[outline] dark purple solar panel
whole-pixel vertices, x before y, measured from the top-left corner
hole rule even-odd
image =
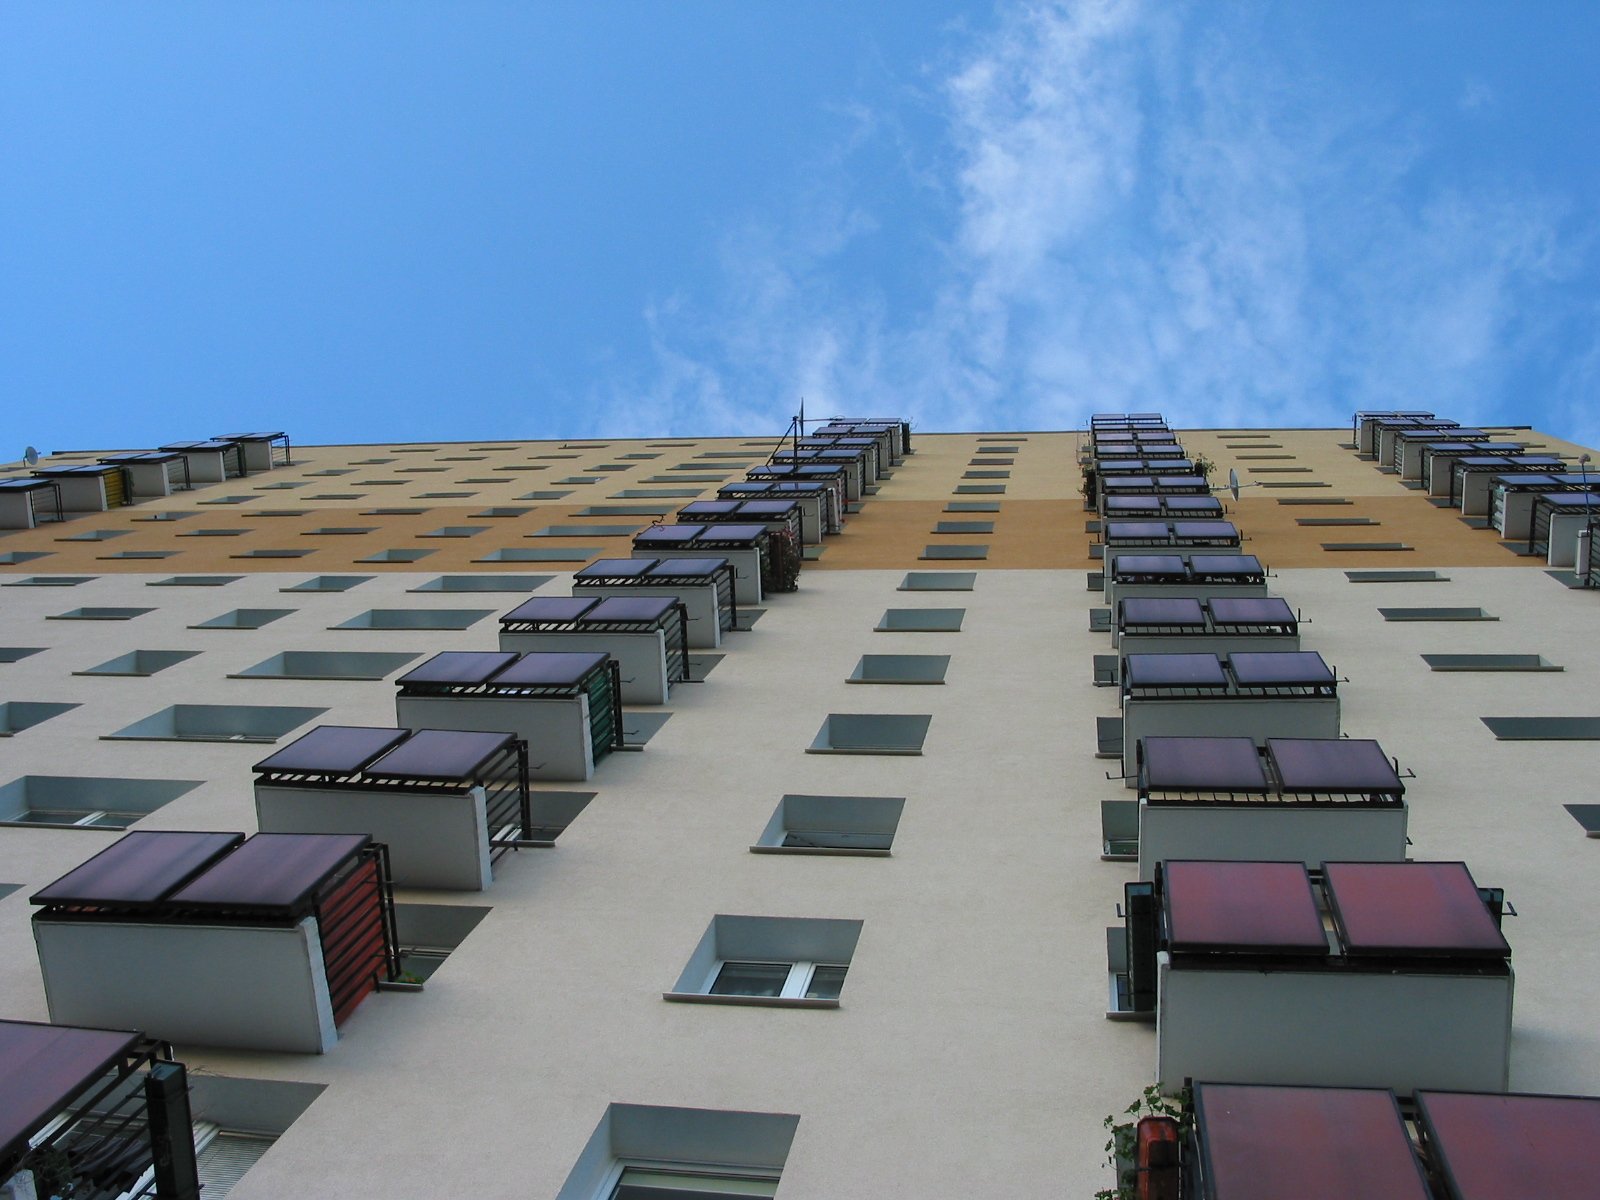
[[[1493,921],[1466,866],[1458,862],[1397,862],[1389,863],[1324,863],[1325,879],[1336,926],[1350,955],[1416,955],[1506,958],[1511,948]]]
[[[736,496],[768,494],[773,485],[767,482],[746,481],[726,484],[719,487],[718,492],[720,496]]]
[[[649,527],[639,532],[633,539],[635,545],[648,544],[681,545],[689,543],[699,538],[708,527],[701,524],[672,524]]]
[[[548,653],[532,652],[521,656],[519,660],[495,678],[495,684],[534,686],[575,686],[597,666],[606,662],[609,656],[603,653]]]
[[[1110,495],[1105,499],[1106,512],[1128,511],[1143,512],[1158,511],[1160,507],[1159,502],[1151,498],[1144,498],[1136,496],[1118,496]]]
[[[1600,510],[1600,492],[1575,492],[1573,493],[1551,493],[1543,497],[1542,502],[1551,509],[1570,509],[1576,511]]]
[[[1420,1120],[1453,1200],[1593,1200],[1600,1192],[1592,1159],[1593,1148],[1600,1144],[1600,1100],[1594,1097],[1430,1092],[1416,1093]]]
[[[575,620],[600,602],[594,596],[581,596],[561,597],[552,596],[548,597],[532,597],[501,617],[502,623],[546,622]]]
[[[1130,597],[1120,601],[1122,627],[1126,629],[1143,626],[1185,626],[1197,628],[1204,628],[1204,615],[1200,600],[1190,597]]]
[[[1163,504],[1166,511],[1170,514],[1194,515],[1200,513],[1210,513],[1219,514],[1223,511],[1221,501],[1213,496],[1173,496],[1164,498]]]
[[[366,834],[320,834],[258,833],[169,898],[174,905],[201,907],[291,908],[306,900],[335,871],[371,843]]]
[[[599,559],[575,572],[574,579],[640,576],[649,571],[659,561],[651,558],[635,558],[633,559]]]
[[[1153,477],[1146,475],[1132,475],[1124,477],[1107,478],[1102,481],[1104,488],[1108,491],[1131,492],[1148,491],[1156,485]]]
[[[1226,678],[1220,659],[1214,654],[1199,653],[1195,654],[1130,654],[1124,660],[1124,682],[1133,687],[1225,688]]]
[[[364,774],[376,779],[404,779],[462,781],[471,779],[483,764],[515,743],[515,736],[505,733],[452,731],[423,729],[416,731],[407,741],[370,765]]]
[[[1264,576],[1264,569],[1255,555],[1226,555],[1196,554],[1189,557],[1189,563],[1196,578],[1220,579],[1233,578],[1250,578]]]
[[[1239,652],[1229,655],[1229,665],[1235,680],[1242,686],[1311,686],[1332,684],[1336,681],[1331,671],[1316,651],[1280,651],[1276,652]]]
[[[1196,475],[1175,475],[1160,475],[1155,478],[1156,485],[1164,488],[1189,487],[1201,488],[1209,486],[1204,477]]]
[[[1113,568],[1116,578],[1131,576],[1161,576],[1182,577],[1187,573],[1183,557],[1176,555],[1119,555],[1115,560]]]
[[[733,513],[738,509],[739,501],[705,500],[691,502],[678,511],[681,516],[696,516],[704,514],[720,515]]]
[[[55,485],[50,480],[34,477],[25,478],[0,479],[0,490],[24,492],[49,488]]]
[[[1149,737],[1140,743],[1146,785],[1151,792],[1174,791],[1204,791],[1246,793],[1264,793],[1268,790],[1265,772],[1254,743],[1250,737]]]
[[[1108,521],[1105,530],[1105,541],[1113,544],[1119,541],[1151,541],[1156,540],[1164,542],[1169,538],[1170,532],[1168,524],[1163,521]]]
[[[242,834],[219,832],[138,831],[129,834],[33,895],[32,902],[42,904],[126,904],[154,902],[244,840]]]
[[[468,685],[486,682],[516,660],[518,655],[513,652],[466,651],[441,652],[397,679],[399,685],[422,683]]]
[[[705,532],[697,541],[696,545],[749,545],[760,541],[768,535],[767,526],[760,524],[722,523],[705,527]]]
[[[403,729],[328,725],[315,728],[255,765],[255,771],[276,771],[339,775],[358,771],[405,739],[407,731]]]
[[[678,602],[670,597],[643,596],[639,597],[608,597],[583,616],[581,623],[616,622],[658,622],[676,608]]]
[[[1174,524],[1173,531],[1178,538],[1200,541],[1239,541],[1239,531],[1232,522],[1217,520],[1203,520],[1201,521],[1179,521]]]
[[[725,558],[682,558],[657,561],[647,574],[661,576],[713,576],[727,569],[728,564]]]
[[[9,1162],[12,1154],[26,1149],[25,1140],[65,1110],[79,1093],[102,1078],[106,1071],[141,1039],[135,1033],[0,1020],[0,1077],[6,1084],[0,1091],[0,1162]]]
[[[1207,602],[1214,626],[1269,624],[1296,624],[1293,611],[1285,600],[1280,597],[1215,597]]]
[[[1402,794],[1404,788],[1392,764],[1376,741],[1369,739],[1302,739],[1268,738],[1267,749],[1284,792],[1316,793]]]
[[[1431,1196],[1392,1091],[1373,1089],[1266,1086],[1199,1083],[1194,1086],[1194,1103],[1210,1200],[1429,1200]]]
[[[1176,861],[1162,864],[1169,947],[1176,951],[1239,951],[1322,956],[1328,953],[1327,939],[1307,871],[1303,863],[1259,862]]]
[[[1095,432],[1095,441],[1107,443],[1128,443],[1136,440],[1132,431],[1117,429],[1119,430],[1103,430]]]
[[[797,502],[790,500],[751,500],[739,504],[738,514],[760,517],[785,517],[799,509]]]

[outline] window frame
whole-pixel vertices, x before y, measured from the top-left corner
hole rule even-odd
[[[707,976],[703,989],[706,995],[751,1000],[821,1000],[837,1002],[839,996],[812,996],[811,992],[815,985],[815,977],[818,970],[836,970],[842,972],[839,990],[842,990],[843,978],[848,972],[849,964],[813,960],[753,959],[718,959],[713,964]],[[782,965],[788,967],[788,975],[778,993],[773,995],[715,991],[716,986],[724,970],[731,966],[775,966]]]

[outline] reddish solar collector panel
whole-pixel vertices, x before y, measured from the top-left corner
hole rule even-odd
[[[1492,919],[1465,864],[1457,862],[1396,862],[1392,863],[1325,863],[1323,870],[1335,923],[1347,952],[1352,955],[1399,955],[1504,958],[1510,955],[1510,947]]]
[[[297,834],[257,833],[233,852],[169,897],[172,904],[196,907],[239,908],[292,908],[306,901],[322,882],[372,841],[366,834]]]
[[[1198,1083],[1193,1090],[1207,1184],[1206,1200],[1431,1200],[1392,1091],[1372,1089],[1250,1086]]]
[[[338,726],[318,726],[254,766],[255,771],[276,771],[323,775],[341,775],[355,773],[405,739],[408,731],[396,728]]]
[[[26,1140],[60,1113],[80,1091],[99,1081],[104,1072],[140,1040],[139,1034],[24,1022],[0,1021],[0,1106],[0,1164],[8,1155],[26,1150]]]
[[[1595,1200],[1600,1196],[1600,1178],[1592,1159],[1594,1148],[1600,1145],[1600,1099],[1589,1097],[1420,1092],[1416,1096],[1423,1126],[1453,1200]]]
[[[1163,864],[1162,881],[1170,947],[1176,951],[1227,951],[1324,956],[1328,951],[1327,940],[1307,870],[1302,863],[1258,862],[1175,861]]]
[[[1247,793],[1264,793],[1268,790],[1265,772],[1253,741],[1247,737],[1148,737],[1140,742],[1148,791],[1205,791]]]
[[[30,897],[34,903],[102,905],[151,903],[158,900],[244,840],[243,834],[218,832],[138,831],[129,834]]]

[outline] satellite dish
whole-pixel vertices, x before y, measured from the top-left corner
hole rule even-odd
[[[37,465],[40,457],[39,451],[33,445],[27,445],[23,453],[23,461],[30,467]]]
[[[1230,468],[1229,473],[1229,489],[1233,498],[1238,502],[1240,495],[1240,480],[1236,469]]]

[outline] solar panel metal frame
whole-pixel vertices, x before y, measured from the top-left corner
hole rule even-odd
[[[1229,689],[1228,676],[1218,655],[1210,653],[1141,653],[1123,656],[1121,667],[1124,695],[1190,693],[1204,696],[1226,695]]]
[[[585,596],[533,596],[523,602],[499,618],[502,629],[536,629],[553,625],[569,625],[601,602],[602,598]]]
[[[1118,628],[1122,630],[1168,630],[1180,632],[1203,632],[1206,627],[1206,609],[1198,598],[1186,596],[1162,597],[1123,597],[1118,604]]]
[[[371,836],[363,834],[257,833],[164,899],[172,908],[200,912],[246,912],[292,920],[308,915],[322,886],[372,846]]]
[[[252,769],[260,776],[319,776],[336,777],[356,774],[406,740],[411,732],[401,728],[329,725],[316,727],[258,763]]]
[[[1260,753],[1250,737],[1182,737],[1157,736],[1140,739],[1135,749],[1140,797],[1156,800],[1163,796],[1206,795],[1245,795],[1265,799],[1271,788]]]
[[[1335,694],[1338,680],[1317,651],[1287,650],[1282,651],[1239,651],[1228,655],[1228,672],[1240,692],[1301,688],[1313,689],[1319,694]]]
[[[243,843],[243,833],[211,831],[134,831],[126,835],[29,897],[34,904],[44,906],[40,915],[59,915],[65,908],[145,908],[157,903]],[[127,880],[139,880],[139,868],[149,863],[154,869],[145,871],[143,883]]]
[[[381,781],[471,782],[479,778],[485,764],[510,752],[514,754],[520,739],[513,734],[496,732],[420,729],[411,733],[410,737],[370,764],[363,773],[364,778]]]
[[[1187,580],[1189,576],[1188,565],[1181,555],[1118,555],[1111,567],[1113,581],[1120,583],[1169,583],[1175,580]]]
[[[1322,869],[1329,910],[1344,953],[1353,958],[1390,958],[1469,959],[1477,961],[1504,961],[1510,958],[1511,949],[1487,908],[1465,862],[1415,862],[1378,863],[1324,863]],[[1416,928],[1417,936],[1374,935],[1399,917],[1433,924],[1433,929]],[[1420,904],[1439,901],[1431,911],[1421,911]],[[1433,884],[1431,896],[1423,884],[1430,876]],[[1403,896],[1397,894],[1402,886],[1410,893]],[[1456,933],[1441,927],[1454,924]]]
[[[1241,597],[1211,597],[1204,603],[1210,627],[1217,632],[1227,631],[1274,632],[1288,635],[1298,633],[1298,620],[1285,600],[1276,596],[1245,596]]]
[[[1191,574],[1195,582],[1256,584],[1265,582],[1267,572],[1256,556],[1240,554],[1235,555],[1191,554],[1185,557]]]
[[[9,1178],[34,1147],[36,1136],[63,1117],[96,1109],[108,1092],[120,1087],[133,1072],[159,1061],[171,1061],[171,1048],[139,1033],[4,1019],[0,1024],[0,1075],[8,1084],[0,1094],[0,1177]]]
[[[1180,860],[1159,864],[1157,878],[1163,916],[1164,946],[1173,954],[1217,954],[1280,957],[1321,961],[1330,955],[1328,943],[1311,877],[1303,862],[1275,862]]]
[[[1574,1148],[1600,1145],[1600,1098],[1589,1096],[1447,1092],[1419,1089],[1415,1096],[1421,1139],[1452,1200],[1520,1200],[1524,1197],[1578,1197],[1594,1194],[1594,1170],[1588,1154],[1574,1153]],[[1451,1113],[1446,1110],[1463,1107],[1497,1111]]]
[[[1288,794],[1357,794],[1365,796],[1400,798],[1406,788],[1377,741],[1370,739],[1331,738],[1327,739],[1267,738],[1266,753],[1279,789]]]
[[[1341,1088],[1196,1082],[1193,1086],[1194,1139],[1201,1183],[1195,1200],[1278,1200],[1290,1196],[1337,1196],[1374,1200],[1432,1200],[1425,1171],[1415,1152],[1395,1094],[1387,1089]],[[1229,1122],[1236,1122],[1240,1132],[1236,1147],[1225,1142]],[[1259,1104],[1242,1103],[1259,1095]],[[1301,1095],[1311,1104],[1295,1103]]]
[[[518,660],[519,654],[509,651],[445,651],[433,656],[422,664],[399,676],[395,681],[402,694],[413,695],[486,685]]]

